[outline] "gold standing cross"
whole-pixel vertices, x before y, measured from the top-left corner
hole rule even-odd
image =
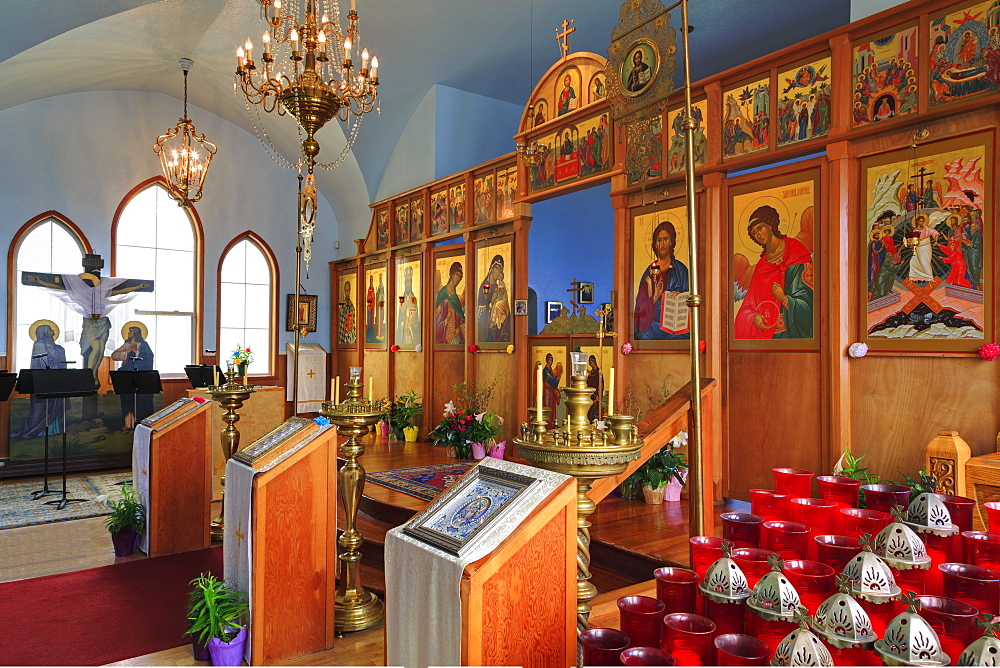
[[[564,58],[568,55],[569,49],[569,38],[571,33],[575,31],[575,27],[568,27],[575,21],[572,19],[566,20],[564,19],[561,25],[562,30],[561,34],[557,28],[556,33],[556,38],[559,43],[562,58]]]
[[[241,531],[242,523],[240,522],[237,527],[235,534],[238,539],[240,542],[245,539],[245,534]]]

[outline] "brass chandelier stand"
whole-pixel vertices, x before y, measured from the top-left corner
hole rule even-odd
[[[340,445],[340,451],[347,461],[341,468],[338,477],[338,486],[345,511],[346,527],[338,542],[342,550],[338,558],[342,561],[335,602],[334,621],[336,633],[364,630],[378,625],[384,619],[384,604],[375,594],[365,591],[359,580],[359,563],[362,557],[360,548],[365,540],[356,527],[358,510],[365,483],[365,471],[358,460],[366,448],[357,438],[367,434],[372,426],[384,417],[385,411],[362,397],[361,367],[352,367],[350,381],[346,384],[349,389],[346,401],[336,404],[331,401],[324,402],[320,413],[337,426],[338,434],[348,439]]]
[[[224,410],[222,417],[225,426],[221,433],[221,442],[226,462],[239,450],[240,440],[240,433],[234,424],[240,420],[238,411],[254,391],[253,387],[249,385],[241,385],[236,382],[237,375],[233,365],[229,363],[225,375],[226,381],[224,385],[209,387],[208,391],[214,401],[218,402]],[[222,540],[224,535],[225,473],[220,480],[223,487],[218,517],[211,521],[211,535],[213,540]]]

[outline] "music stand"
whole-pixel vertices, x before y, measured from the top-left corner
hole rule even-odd
[[[29,370],[35,396],[45,399],[93,396],[97,394],[93,372],[89,369],[41,369]],[[83,502],[87,499],[67,499],[67,458],[66,405],[64,401],[63,410],[62,439],[62,490],[47,490],[47,476],[45,493],[34,497],[39,498],[48,493],[61,493],[61,498],[45,502],[46,505],[57,504],[57,510],[61,510],[71,503]],[[48,464],[47,439],[47,428],[46,431],[46,477]],[[21,371],[22,377],[26,371]]]
[[[118,395],[133,395],[133,414],[138,424],[137,405],[137,395],[142,394],[154,394],[163,392],[158,371],[154,370],[118,370],[109,372],[114,392]]]
[[[45,398],[45,405],[44,453],[43,464],[43,489],[35,491],[31,493],[32,499],[36,500],[50,494],[58,493],[58,490],[48,489],[49,463],[49,399]],[[31,395],[35,394],[33,374],[37,369],[22,369],[16,382],[17,393]]]
[[[185,365],[185,372],[193,388],[196,389],[215,385],[216,373],[218,378],[224,378],[224,373],[220,366],[201,364],[199,365]]]
[[[16,373],[9,372],[5,369],[0,371],[0,401],[8,401],[11,394],[15,387],[18,376]]]

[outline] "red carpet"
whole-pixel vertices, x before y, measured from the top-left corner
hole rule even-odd
[[[366,477],[367,482],[394,490],[399,491],[426,501],[431,501],[471,469],[474,464],[470,462],[457,462],[453,463],[430,465],[403,469],[373,472],[367,472]]]
[[[187,641],[185,612],[190,587],[188,583],[201,572],[209,571],[221,578],[223,573],[222,547],[149,559],[142,559],[109,566],[0,584],[0,665],[100,665],[179,646]]]

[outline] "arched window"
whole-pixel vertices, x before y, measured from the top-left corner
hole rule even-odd
[[[82,359],[79,345],[75,345],[81,328],[81,317],[65,306],[51,291],[21,284],[21,275],[24,271],[51,274],[80,274],[83,270],[81,262],[84,254],[91,252],[89,244],[76,227],[52,211],[29,222],[14,236],[8,262],[15,268],[8,287],[9,311],[12,326],[8,328],[8,349],[13,369],[30,369],[32,346],[29,331],[30,325],[38,320],[46,319],[54,322],[60,330],[56,342],[65,348],[67,361],[75,360],[76,364],[68,364],[69,368],[82,368]]]
[[[220,283],[218,313],[219,332],[218,341],[219,360],[227,360],[238,344],[251,349],[255,361],[248,368],[250,375],[273,375],[273,365],[276,262],[264,242],[251,233],[247,233],[232,243],[223,254],[220,264]]]
[[[119,209],[113,229],[113,276],[132,279],[153,279],[154,291],[141,293],[133,300],[115,309],[111,315],[113,327],[111,339],[119,346],[122,326],[128,321],[138,320],[148,328],[147,339],[154,354],[154,367],[163,375],[183,375],[184,366],[198,361],[198,305],[201,288],[200,235],[194,212],[179,206],[168,195],[158,178],[132,192]]]

